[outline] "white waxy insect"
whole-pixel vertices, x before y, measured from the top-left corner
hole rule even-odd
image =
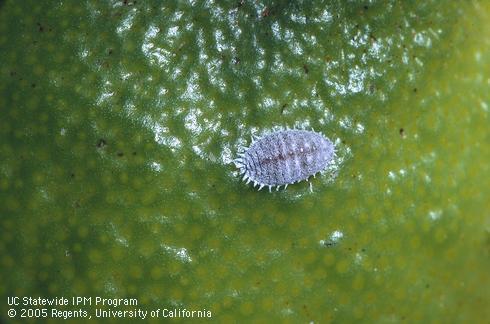
[[[266,135],[254,140],[250,146],[235,161],[236,166],[240,169],[240,174],[243,174],[243,180],[248,182],[252,181],[255,186],[259,186],[259,190],[266,186],[270,189],[275,186],[277,191],[282,186],[287,187],[287,185],[306,180],[311,176],[326,169],[335,157],[335,147],[333,143],[322,134],[314,131],[298,130],[281,130]]]

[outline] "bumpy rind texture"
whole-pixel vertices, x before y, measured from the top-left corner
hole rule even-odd
[[[255,185],[266,186],[277,186],[286,185],[306,180],[311,176],[325,169],[332,161],[335,155],[334,144],[328,139],[321,134],[313,131],[297,130],[287,130],[283,131],[278,131],[267,135],[253,142],[240,159],[238,159],[240,169],[244,175],[244,180],[253,181]]]

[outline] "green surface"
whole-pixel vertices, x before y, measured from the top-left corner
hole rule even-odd
[[[490,101],[490,3],[486,1],[234,1],[211,3],[124,1],[11,1],[0,3],[0,319],[7,320],[7,296],[92,296],[137,298],[142,309],[181,308],[212,311],[213,319],[223,322],[234,320],[309,322],[451,322],[482,323],[490,319],[490,171],[489,105]],[[337,142],[340,160],[337,178],[320,177],[313,180],[314,194],[304,182],[277,193],[259,192],[241,182],[230,162],[252,134],[268,130],[275,126],[312,127]]]

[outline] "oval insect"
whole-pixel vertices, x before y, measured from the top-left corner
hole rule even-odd
[[[244,181],[253,182],[255,186],[259,186],[259,190],[265,186],[269,186],[269,192],[273,186],[278,190],[282,186],[286,187],[291,184],[305,180],[319,172],[325,170],[335,157],[335,145],[327,138],[323,134],[312,131],[300,130],[283,130],[271,133],[255,140],[235,161],[236,166],[240,169]]]

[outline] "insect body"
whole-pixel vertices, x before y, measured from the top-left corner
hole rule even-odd
[[[273,132],[254,141],[249,148],[245,150],[235,162],[240,171],[243,176],[243,180],[252,181],[255,186],[259,186],[259,190],[265,186],[269,186],[269,190],[276,185],[278,190],[283,184],[286,189],[288,184],[302,181],[319,172],[325,170],[328,165],[332,162],[335,155],[335,148],[333,143],[320,133],[312,131],[298,130],[285,130]]]

